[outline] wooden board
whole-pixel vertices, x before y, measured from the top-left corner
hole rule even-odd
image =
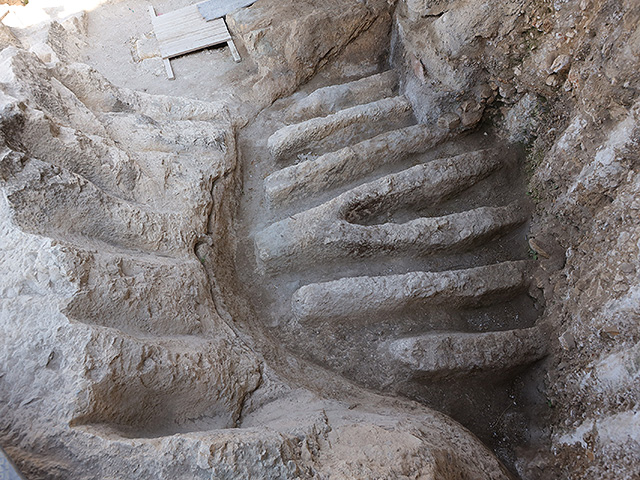
[[[223,18],[207,23],[200,14],[197,7],[193,5],[158,16],[153,16],[152,21],[155,35],[160,45],[160,51],[163,58],[170,58],[211,46],[228,42],[231,38]]]
[[[224,19],[220,18],[208,23],[202,16],[195,4],[161,15],[157,16],[153,7],[149,7],[154,33],[159,43],[161,55],[164,61],[165,68],[169,79],[175,79],[170,62],[171,58],[212,46],[227,43],[235,61],[239,63],[241,59],[225,23]]]
[[[208,0],[197,4],[199,12],[206,21],[212,21],[218,18],[220,18],[240,8],[246,7],[253,4],[257,0]]]

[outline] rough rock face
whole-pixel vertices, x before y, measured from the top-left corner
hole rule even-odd
[[[509,1],[436,0],[293,2],[261,0],[226,19],[251,70],[231,74],[212,102],[143,93],[116,86],[80,60],[88,17],[75,16],[33,34],[0,24],[0,441],[29,478],[356,478],[507,479],[512,475],[474,435],[446,416],[424,406],[432,405],[470,426],[522,479],[638,477],[638,326],[639,280],[638,177],[640,9],[632,0]]]
[[[637,3],[590,0],[559,2],[537,1],[496,2],[400,1],[394,27],[397,40],[395,63],[405,72],[404,91],[420,117],[433,118],[442,115],[441,105],[455,111],[464,124],[467,112],[489,108],[484,117],[493,119],[498,133],[528,148],[529,192],[536,206],[529,244],[541,267],[535,276],[548,304],[545,315],[554,327],[549,356],[525,391],[542,390],[536,415],[540,420],[528,442],[540,443],[536,429],[551,437],[549,443],[521,454],[520,473],[527,478],[633,478],[638,475],[637,403],[639,394],[637,376],[638,259],[637,205],[639,57],[640,38],[636,27],[640,14]]]
[[[640,135],[640,105],[636,102],[621,119],[604,132],[598,147],[582,149],[583,138],[591,135],[591,123],[578,113],[544,160],[531,184],[539,186],[541,219],[535,231],[543,241],[549,239],[551,248],[555,247],[554,235],[567,248],[565,268],[554,272],[550,280],[543,284],[554,301],[552,310],[557,327],[557,341],[554,353],[548,364],[547,393],[552,409],[550,416],[554,426],[552,441],[558,456],[555,464],[559,470],[570,468],[586,478],[592,476],[632,478],[640,473],[637,463],[638,440],[638,345],[639,291],[638,260],[640,236],[638,218],[640,178],[638,174],[638,139]],[[553,158],[581,162],[571,167],[572,175],[565,178],[570,182],[552,193],[548,189],[548,172]],[[550,248],[544,242],[540,252]]]
[[[37,55],[11,45],[0,50],[1,221],[0,428],[2,445],[30,478],[466,478],[509,479],[506,470],[472,434],[442,415],[408,401],[380,397],[338,380],[331,398],[279,379],[242,328],[223,306],[235,300],[218,297],[217,286],[225,277],[205,270],[220,261],[207,256],[218,247],[232,244],[226,221],[215,222],[222,205],[234,201],[233,184],[224,181],[235,176],[237,160],[233,128],[225,106],[176,98],[153,96],[116,87],[86,65],[66,62],[60,52],[45,65]]]
[[[391,14],[395,1],[379,0],[369,0],[361,2],[346,2],[342,0],[325,1],[320,9],[314,0],[304,0],[296,2],[261,1],[247,9],[242,9],[228,17],[230,30],[241,37],[249,55],[258,61],[258,77],[253,88],[262,96],[274,100],[280,96],[293,93],[297,86],[310,79],[317,70],[346,49],[356,52],[366,52],[354,73],[363,68],[376,69],[385,62],[389,46],[388,38],[391,27]],[[272,92],[279,92],[275,97]]]
[[[62,426],[103,425],[127,436],[154,436],[206,426],[213,428],[236,426],[245,397],[259,386],[261,366],[218,316],[207,292],[207,280],[201,263],[192,255],[195,240],[205,233],[212,181],[225,169],[229,128],[223,111],[199,103],[165,99],[136,98],[149,107],[135,112],[124,95],[117,100],[129,109],[91,110],[64,84],[68,74],[100,95],[119,91],[101,92],[96,72],[74,65],[51,72],[33,55],[20,49],[6,48],[0,54],[2,95],[3,269],[3,364],[12,367],[3,372],[3,430],[12,425],[13,442],[35,442],[29,436],[48,428],[63,444],[82,435]],[[162,113],[163,105],[171,105],[171,112]],[[27,430],[19,425],[36,424]],[[180,291],[178,298],[168,292]]]

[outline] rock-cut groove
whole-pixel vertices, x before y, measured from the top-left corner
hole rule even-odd
[[[278,101],[241,132],[239,143],[245,161],[243,206],[240,217],[243,230],[239,264],[245,286],[269,333],[294,354],[358,383],[385,393],[401,393],[447,412],[478,409],[489,396],[504,399],[506,386],[521,370],[546,355],[545,330],[536,323],[540,308],[529,293],[531,265],[524,237],[530,213],[521,176],[521,155],[518,149],[486,135],[443,130],[434,125],[417,123],[391,69],[368,77],[341,80],[315,90]],[[474,421],[471,413],[457,417],[484,438],[490,437],[490,419]]]

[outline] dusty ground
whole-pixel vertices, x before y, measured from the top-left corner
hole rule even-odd
[[[149,2],[139,1],[103,3],[87,16],[87,45],[83,52],[83,61],[94,66],[116,85],[154,94],[175,95],[210,101],[231,96],[247,96],[241,87],[243,82],[255,75],[257,68],[252,58],[240,47],[244,61],[238,64],[234,62],[226,45],[207,49],[177,58],[172,63],[176,76],[175,81],[168,81],[153,32],[148,10]],[[154,4],[157,15],[191,4],[188,0],[172,0]],[[245,89],[252,89],[250,84]]]

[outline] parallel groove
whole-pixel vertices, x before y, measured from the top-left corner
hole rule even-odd
[[[520,247],[508,252],[518,228],[525,224],[530,214],[525,201],[508,192],[483,193],[481,185],[509,189],[515,163],[512,148],[477,148],[463,153],[446,143],[456,134],[431,125],[393,126],[386,118],[412,114],[404,97],[375,98],[375,94],[385,96],[394,85],[391,73],[347,83],[321,88],[283,110],[284,117],[298,121],[275,131],[266,141],[274,166],[286,158],[295,164],[261,174],[268,213],[277,220],[255,232],[253,245],[259,274],[266,275],[274,289],[282,289],[272,321],[292,346],[306,357],[357,379],[375,374],[375,370],[398,373],[398,391],[419,388],[408,384],[445,376],[508,371],[541,358],[546,352],[545,341],[534,324],[537,313],[529,295],[530,265]],[[361,180],[384,167],[385,174],[363,184]],[[389,378],[371,378],[367,383],[387,384]],[[354,184],[352,188],[331,193],[335,187]],[[362,93],[349,97],[351,87]],[[429,357],[430,347],[439,352]],[[318,205],[318,198],[331,198]],[[365,356],[371,364],[361,365]],[[401,161],[404,169],[393,168]],[[422,218],[416,212],[430,212]],[[445,154],[434,153],[434,146]],[[365,94],[374,97],[367,103]]]

